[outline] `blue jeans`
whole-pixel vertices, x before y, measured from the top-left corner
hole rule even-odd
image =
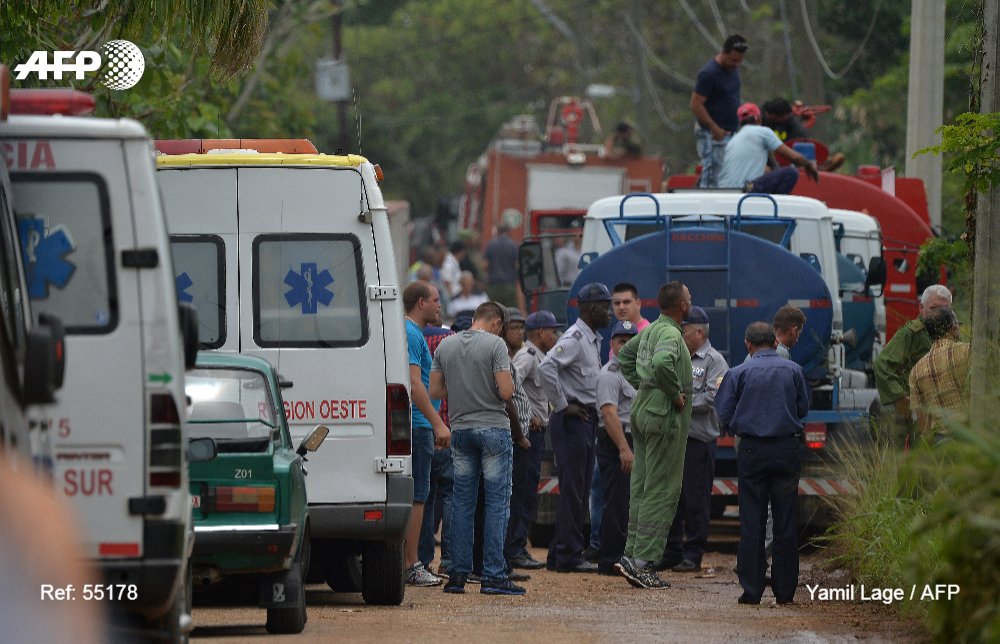
[[[696,145],[702,169],[698,185],[701,188],[717,188],[719,176],[724,160],[725,147],[732,135],[728,132],[722,141],[713,140],[711,131],[695,122]]]
[[[428,567],[434,559],[435,549],[435,534],[439,523],[443,524],[441,536],[441,550],[439,565],[447,569],[450,565],[450,541],[447,529],[452,520],[451,516],[453,481],[453,469],[451,449],[435,450],[431,463],[429,493],[425,504],[423,520],[418,547],[418,559]]]
[[[503,553],[504,541],[509,517],[512,480],[512,442],[510,430],[506,428],[487,427],[453,430],[451,445],[454,471],[454,482],[450,536],[452,572],[468,575],[472,570],[473,556],[474,522],[480,475],[484,480],[485,494],[484,556],[483,578],[489,580],[502,580],[507,578],[507,568]]]

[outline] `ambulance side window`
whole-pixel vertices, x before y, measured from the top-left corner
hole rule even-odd
[[[199,323],[199,340],[202,348],[213,349],[222,346],[226,341],[225,311],[226,295],[225,248],[223,239],[215,235],[175,235],[170,238],[171,250],[178,301],[191,303],[196,309]]]
[[[14,200],[16,205],[19,237],[33,316],[48,312],[63,320],[68,334],[104,334],[113,331],[118,321],[111,225],[106,185],[98,175],[87,173],[12,173]]]
[[[365,345],[368,340],[368,319],[360,239],[350,234],[269,234],[256,237],[253,242],[253,322],[254,342],[261,348],[294,347],[310,348],[329,347],[356,347]]]

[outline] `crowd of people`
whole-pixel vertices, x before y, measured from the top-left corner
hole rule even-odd
[[[526,317],[518,309],[489,300],[478,305],[473,314],[443,329],[440,294],[433,284],[417,280],[404,289],[413,394],[413,437],[414,513],[407,536],[405,580],[412,586],[443,586],[446,593],[463,593],[474,582],[484,594],[523,595],[532,570],[619,575],[637,589],[669,588],[660,571],[700,572],[707,541],[716,440],[723,430],[737,436],[741,531],[737,572],[743,591],[739,603],[760,603],[770,556],[771,586],[778,603],[792,602],[798,577],[797,498],[800,438],[811,395],[803,371],[789,356],[806,322],[797,308],[784,306],[770,322],[754,322],[745,331],[748,359],[732,369],[711,343],[709,317],[682,282],[667,282],[656,295],[660,316],[653,322],[641,318],[641,295],[632,284],[587,284],[578,291],[579,318],[559,335],[560,326],[552,312],[538,311]],[[534,515],[544,439],[548,432],[558,468],[560,490],[553,536],[544,562],[535,559],[528,550],[527,532]],[[949,344],[938,362],[951,364],[962,353]],[[610,354],[601,355],[601,331],[610,327]],[[586,539],[589,502],[591,533]]]

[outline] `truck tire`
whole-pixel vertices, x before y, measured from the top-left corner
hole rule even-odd
[[[328,586],[335,592],[348,593],[361,592],[364,586],[361,557],[356,553],[334,552],[329,556],[325,574],[325,580]]]
[[[402,543],[368,542],[365,547],[361,562],[362,566],[362,595],[367,605],[400,605],[404,597],[405,587],[403,579],[403,550]]]
[[[292,606],[283,608],[268,608],[265,627],[268,633],[277,634],[294,634],[301,633],[307,621],[307,611],[305,593],[305,585],[306,569],[311,557],[311,543],[307,529],[303,541],[289,574],[298,577],[294,602]]]

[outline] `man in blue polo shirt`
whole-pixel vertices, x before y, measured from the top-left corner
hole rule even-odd
[[[726,144],[738,127],[737,110],[741,103],[739,67],[748,48],[747,39],[735,34],[727,38],[721,51],[705,64],[698,74],[696,83],[690,99],[690,107],[696,119],[695,128],[697,148],[702,168],[699,187],[714,188],[718,186],[719,173],[722,167]]]
[[[738,550],[737,573],[744,592],[737,601],[742,604],[759,604],[763,593],[766,562],[764,546],[767,505],[769,500],[773,511],[774,533],[772,588],[778,604],[791,603],[797,586],[799,567],[797,529],[797,498],[798,480],[801,469],[799,438],[803,429],[802,421],[809,409],[809,389],[801,366],[778,355],[775,349],[776,340],[773,327],[765,322],[755,322],[746,327],[745,344],[754,358],[730,370],[723,379],[716,397],[715,406],[721,424],[730,428],[740,439],[737,458],[739,487],[740,540]]]

